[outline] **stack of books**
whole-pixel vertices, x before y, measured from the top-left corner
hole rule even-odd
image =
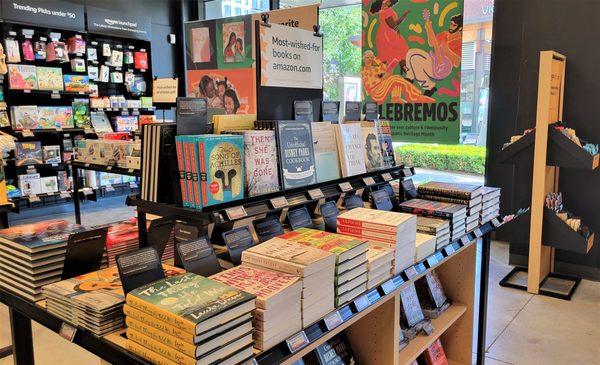
[[[367,245],[366,240],[344,235],[327,232],[306,228],[302,228],[287,233],[279,237],[335,254],[336,258],[334,287],[335,293],[335,306],[338,307],[352,300],[367,290]]]
[[[334,301],[335,255],[321,250],[277,237],[260,244],[249,248],[242,252],[242,264],[247,266],[265,268],[298,276],[302,282],[302,298],[301,302],[302,314],[302,327],[306,327],[323,317],[334,309]]]
[[[426,259],[429,256],[433,254],[436,250],[436,236],[431,235],[417,232],[416,236],[415,249],[415,262],[419,262]]]
[[[490,187],[484,186],[482,193],[482,208],[480,214],[480,225],[486,223],[494,218],[499,215],[501,189],[496,187]]]
[[[466,232],[466,205],[427,200],[416,198],[404,202],[400,204],[400,209],[405,212],[425,216],[447,219],[450,225],[451,239],[453,241],[463,236]]]
[[[60,281],[65,257],[67,242],[70,234],[84,231],[85,227],[62,220],[50,220],[36,223],[21,225],[0,230],[0,286],[9,290],[31,301],[37,301],[43,299],[41,288],[45,285]]]
[[[254,331],[254,347],[262,351],[271,348],[302,329],[301,308],[302,282],[298,277],[293,275],[260,268],[255,268],[242,265],[219,273],[210,277],[210,278],[257,296],[253,322]]]
[[[139,239],[137,222],[137,218],[131,218],[123,222],[117,222],[109,225],[108,228],[106,244],[106,248],[108,259],[108,266],[116,266],[116,256],[136,250],[139,248]]]
[[[420,233],[432,235],[436,237],[436,250],[438,250],[450,243],[450,227],[449,222],[443,219],[430,217],[418,216],[417,219],[417,232]]]
[[[392,276],[393,263],[394,255],[394,251],[391,247],[368,241],[367,254],[367,289],[372,289]]]
[[[88,330],[98,336],[103,336],[124,326],[125,318],[123,312],[123,306],[125,302],[125,297],[116,267],[109,268],[93,272],[47,285],[42,288],[42,292],[46,300],[46,308],[48,312],[65,321]],[[165,276],[171,276],[183,273],[183,270],[172,267],[164,266]]]
[[[398,274],[404,269],[414,263],[416,232],[416,215],[395,212],[375,210],[363,208],[357,208],[346,212],[338,216],[337,221],[337,228],[339,233],[368,240],[374,242],[391,247],[394,251],[393,274]]]
[[[252,320],[252,312],[255,308],[255,296],[219,282],[190,273],[180,275],[165,278],[133,290],[127,294],[124,308],[127,326],[127,349],[137,355],[153,363],[168,364],[237,364],[253,357]]]

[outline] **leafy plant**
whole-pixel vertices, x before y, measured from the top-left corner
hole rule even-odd
[[[461,145],[411,144],[408,144],[395,147],[396,160],[409,166],[420,167],[443,171],[456,171],[480,174],[484,174],[486,150],[485,147]]]

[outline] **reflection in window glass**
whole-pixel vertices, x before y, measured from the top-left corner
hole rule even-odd
[[[205,19],[214,19],[255,13],[269,10],[269,0],[212,0],[204,2]]]

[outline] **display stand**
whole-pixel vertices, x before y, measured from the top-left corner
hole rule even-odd
[[[599,156],[590,154],[550,125],[562,120],[566,57],[554,51],[541,51],[540,58],[537,113],[535,129],[507,147],[499,154],[499,162],[518,164],[533,164],[531,207],[530,211],[506,223],[502,230],[507,231],[512,240],[522,243],[526,238],[529,242],[529,257],[528,268],[515,267],[499,284],[503,286],[523,289],[534,294],[542,294],[564,299],[570,300],[581,278],[554,274],[554,252],[555,248],[583,253],[588,253],[593,244],[594,234],[587,238],[572,229],[551,210],[545,207],[545,196],[550,192],[558,192],[559,172],[561,167],[593,170],[598,168]],[[555,286],[567,286],[567,290],[557,290]]]

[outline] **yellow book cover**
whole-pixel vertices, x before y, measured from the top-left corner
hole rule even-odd
[[[166,345],[190,357],[195,357],[197,348],[192,342],[187,342],[159,330],[151,326],[136,320],[131,317],[126,317],[126,326],[150,338]]]
[[[170,360],[164,357],[159,355],[152,351],[130,340],[127,340],[126,345],[127,350],[144,359],[154,364],[159,365],[178,365],[177,363]]]
[[[174,362],[181,365],[196,365],[196,361],[195,359],[180,352],[158,341],[154,340],[131,328],[128,328],[126,333],[129,340],[141,345],[161,356]]]
[[[125,315],[139,322],[142,322],[156,329],[173,336],[179,339],[188,343],[194,343],[194,334],[173,326],[156,318],[149,314],[130,306],[126,305],[123,308]]]
[[[254,130],[254,123],[256,120],[256,114],[232,114],[230,115],[216,115],[213,117],[214,129],[214,134],[220,134],[224,131],[245,130]]]

